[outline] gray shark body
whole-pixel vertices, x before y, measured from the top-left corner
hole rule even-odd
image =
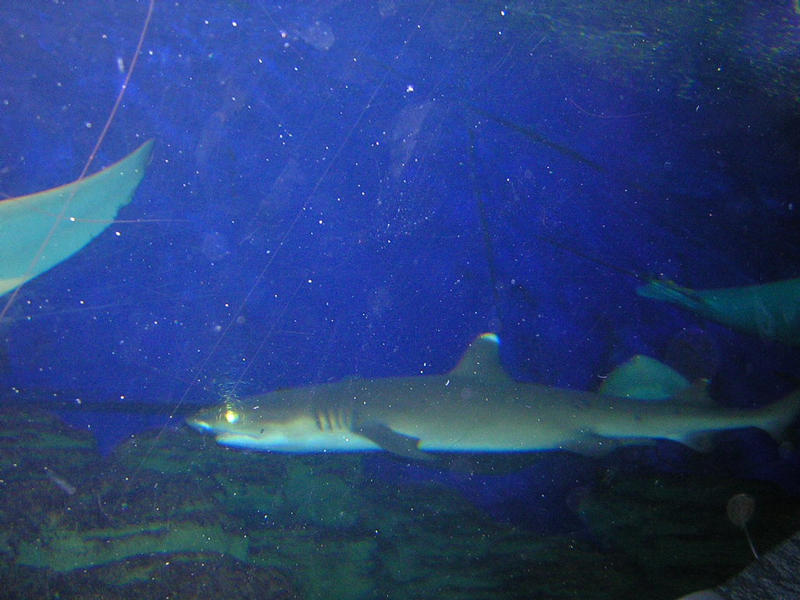
[[[654,280],[637,288],[637,293],[641,296],[671,303],[691,311],[701,316],[740,331],[763,338],[776,340],[788,345],[800,346],[800,277],[757,285],[738,287],[698,290],[683,287],[666,280]]]
[[[503,370],[498,359],[498,340],[493,334],[483,334],[473,342],[456,368],[444,375],[343,380],[339,382],[281,390],[226,403],[197,413],[187,421],[195,429],[213,434],[222,445],[262,450],[290,452],[353,452],[383,449],[405,457],[428,459],[436,452],[521,452],[564,449],[586,454],[598,454],[622,444],[649,442],[654,439],[668,439],[691,445],[702,435],[719,430],[756,427],[777,435],[800,412],[800,391],[762,409],[746,410],[721,408],[689,387],[667,400],[646,401],[513,381]]]

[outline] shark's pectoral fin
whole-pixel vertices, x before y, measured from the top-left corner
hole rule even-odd
[[[405,457],[418,460],[432,460],[434,456],[419,449],[419,439],[399,433],[380,423],[371,422],[362,424],[355,428],[354,432],[370,440],[382,448],[394,454]]]

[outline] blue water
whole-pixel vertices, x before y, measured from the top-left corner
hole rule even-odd
[[[225,390],[245,394],[354,376],[375,377],[448,371],[475,335],[490,330],[500,334],[503,365],[518,380],[595,390],[603,375],[634,354],[688,353],[697,346],[714,369],[712,391],[721,402],[750,407],[772,401],[796,385],[800,359],[792,348],[747,336],[636,295],[637,276],[663,276],[700,289],[798,277],[800,250],[798,199],[800,122],[793,83],[769,91],[730,54],[703,53],[703,32],[688,27],[671,35],[623,23],[611,26],[598,8],[580,24],[619,49],[598,55],[598,46],[570,47],[575,6],[384,1],[379,3],[158,2],[131,84],[94,165],[107,165],[154,137],[154,156],[134,199],[108,231],[77,255],[23,287],[0,330],[7,359],[1,385],[98,407],[113,405],[117,413],[62,411],[64,419],[97,435],[103,452],[146,428],[180,425],[166,416],[215,403]],[[43,2],[8,5],[0,13],[0,193],[15,197],[76,179],[119,90],[144,18],[147,3]],[[570,490],[596,481],[583,465],[560,459],[503,478],[476,482],[419,468],[400,473],[374,456],[370,467],[400,481],[433,478],[460,490],[499,519],[550,532],[577,526],[562,519]],[[760,47],[785,43],[779,18],[795,18],[788,7],[752,8],[736,13],[744,50],[770,66]],[[751,458],[775,450],[758,435],[743,442],[753,453],[716,455],[737,476],[770,479],[797,493],[796,457],[775,467]],[[645,461],[671,472],[689,469],[693,461],[669,445]],[[153,415],[124,414],[125,403],[154,403]],[[649,44],[652,64],[630,57]],[[675,345],[687,332],[696,334],[688,349]]]

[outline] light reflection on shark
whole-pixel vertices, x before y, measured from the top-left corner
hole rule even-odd
[[[187,421],[195,429],[214,434],[219,444],[250,449],[300,453],[353,452],[383,449],[404,457],[427,460],[437,452],[520,452],[563,449],[590,455],[604,453],[622,444],[649,443],[656,439],[667,439],[698,447],[700,437],[715,431],[756,427],[778,436],[800,411],[800,390],[768,406],[751,411],[717,406],[702,391],[690,386],[679,391],[666,400],[646,401],[513,381],[500,366],[497,335],[484,333],[473,342],[455,369],[443,375],[346,380],[277,391],[230,402],[197,413]],[[648,361],[635,361],[642,365],[640,372],[626,374],[633,379],[662,376]],[[614,385],[615,393],[623,395],[620,385]]]

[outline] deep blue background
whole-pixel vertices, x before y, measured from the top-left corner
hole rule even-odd
[[[157,139],[152,163],[132,203],[119,214],[122,220],[81,253],[24,287],[1,332],[11,362],[3,385],[108,403],[155,402],[166,408],[157,418],[72,415],[110,441],[157,420],[178,404],[213,404],[225,390],[246,393],[344,377],[443,372],[452,367],[473,336],[491,329],[501,334],[503,361],[515,378],[587,389],[634,352],[681,359],[698,352],[701,368],[715,372],[714,392],[722,402],[753,406],[774,399],[791,386],[800,362],[788,348],[746,337],[635,295],[635,273],[665,276],[695,288],[735,285],[798,276],[798,117],[785,104],[752,90],[693,82],[688,93],[678,66],[638,79],[623,68],[568,51],[535,21],[497,3],[384,2],[367,6],[360,2],[287,4],[282,8],[253,3],[158,2],[137,70],[94,168],[116,161],[150,137]],[[0,8],[0,192],[14,197],[75,179],[113,103],[138,36],[147,5],[142,2],[56,4],[40,1]]]

